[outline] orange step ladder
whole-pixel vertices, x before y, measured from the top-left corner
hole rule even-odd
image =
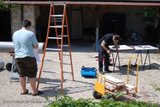
[[[40,66],[40,70],[38,78],[37,86],[37,90],[38,90],[41,76],[44,62],[45,57],[46,53],[46,51],[51,51],[58,52],[60,65],[60,69],[61,79],[60,77],[61,83],[61,92],[63,92],[63,87],[64,77],[63,72],[64,74],[63,63],[64,65],[63,61],[63,57],[64,55],[63,53],[64,49],[68,49],[67,50],[69,53],[69,55],[68,55],[70,58],[69,57],[71,69],[72,79],[74,82],[74,74],[73,70],[72,57],[70,43],[70,36],[68,26],[68,21],[66,8],[66,4],[62,5],[59,5],[50,4],[50,9],[48,21],[48,26],[46,38],[44,47],[44,51],[41,64]],[[57,45],[57,47],[55,48],[48,48],[48,41],[51,40],[55,40]],[[55,7],[58,9],[60,6],[62,7],[63,6],[63,11],[62,9],[63,13],[61,14],[59,14],[55,13]],[[53,32],[50,31],[53,29],[54,29],[54,35]],[[67,43],[64,43],[64,41],[65,39],[66,40],[65,42]],[[58,6],[57,8],[56,6]]]

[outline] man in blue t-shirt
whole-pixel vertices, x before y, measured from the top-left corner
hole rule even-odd
[[[38,42],[35,35],[32,31],[29,31],[29,30],[31,26],[31,22],[28,20],[24,20],[22,24],[22,28],[19,30],[15,31],[12,37],[13,42],[14,44],[15,58],[16,66],[17,64],[18,71],[20,78],[20,83],[22,88],[22,92],[21,95],[29,94],[28,93],[28,89],[26,87],[26,77],[30,78],[29,79],[30,84],[32,89],[32,94],[33,96],[38,95],[42,93],[41,91],[36,90],[36,80],[37,70],[37,65],[36,60],[34,54],[34,48],[37,49],[38,47]]]
[[[99,43],[100,47],[99,45],[98,58],[99,58],[98,62],[99,70],[100,73],[103,73],[103,61],[104,63],[104,72],[113,72],[109,70],[109,63],[110,63],[109,59],[110,55],[109,56],[110,52],[109,45],[113,44],[117,45],[120,39],[120,36],[115,34],[108,34],[104,35],[99,41]],[[103,60],[104,58],[104,62]]]

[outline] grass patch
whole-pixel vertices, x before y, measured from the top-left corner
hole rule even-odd
[[[87,99],[81,98],[77,100],[76,100],[71,97],[67,96],[63,96],[59,98],[55,101],[49,104],[47,107],[160,107],[160,105],[152,103],[142,102],[132,100],[134,101],[117,101],[105,99],[101,99],[100,101],[96,101],[93,99]]]

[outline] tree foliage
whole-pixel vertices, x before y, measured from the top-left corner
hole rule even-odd
[[[147,17],[160,17],[160,8],[156,7],[155,8],[151,7],[145,7],[144,10],[144,16]]]
[[[9,10],[12,8],[15,8],[19,5],[17,4],[5,3],[5,1],[4,0],[0,0],[0,10],[8,11]]]

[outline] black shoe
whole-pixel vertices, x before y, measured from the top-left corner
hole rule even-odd
[[[111,63],[109,63],[109,66],[113,66],[113,64]]]
[[[109,70],[105,70],[105,73],[112,73],[114,71]]]
[[[104,72],[103,71],[99,71],[100,74],[104,74]]]

